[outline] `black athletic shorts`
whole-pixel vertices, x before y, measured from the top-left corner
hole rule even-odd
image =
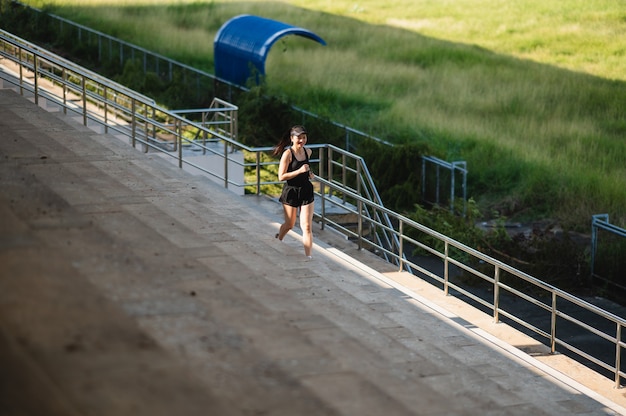
[[[287,185],[286,183],[284,186],[279,201],[284,204],[295,207],[299,207],[303,205],[307,205],[314,202],[314,195],[313,186],[310,182],[306,182],[304,186],[300,187]]]

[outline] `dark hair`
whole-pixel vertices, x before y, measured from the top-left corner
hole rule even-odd
[[[282,135],[281,139],[278,144],[274,146],[272,155],[276,156],[280,155],[284,150],[291,142],[291,135],[295,134],[298,135],[302,134],[306,134],[306,130],[304,126],[300,125],[295,125]]]

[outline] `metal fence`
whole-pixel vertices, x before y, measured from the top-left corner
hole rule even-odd
[[[162,55],[61,17],[18,2],[12,2],[19,4],[31,13],[35,14],[40,25],[49,25],[54,28],[55,36],[59,39],[68,39],[70,44],[74,45],[80,42],[82,48],[92,51],[99,64],[104,65],[110,62],[116,62],[120,69],[124,67],[128,61],[139,61],[144,73],[153,73],[164,79],[171,81],[175,76],[180,78],[183,84],[189,86],[189,90],[195,94],[195,99],[200,101],[204,100],[209,101],[214,97],[219,97],[231,103],[235,101],[234,97],[240,92],[249,91],[246,87],[235,84],[220,78],[211,73],[181,63]],[[322,119],[317,115],[293,105],[292,109],[301,117],[301,124],[305,124],[306,120],[316,120],[321,123],[327,123],[335,127],[343,132],[345,149],[353,152],[356,143],[365,138],[391,145],[384,140],[339,123]]]
[[[622,254],[626,248],[626,229],[622,228],[610,223],[608,214],[597,214],[592,217],[591,260],[591,275],[592,279],[598,279],[608,286],[608,290],[617,290],[626,295],[626,260]],[[622,280],[610,279],[606,276],[622,276]],[[600,244],[600,235],[602,235],[602,244]]]
[[[553,352],[560,351],[576,356],[601,373],[613,378],[617,388],[626,376],[621,359],[626,344],[623,333],[626,320],[595,306],[384,207],[372,186],[364,161],[356,155],[331,145],[317,145],[318,158],[312,160],[319,170],[316,187],[322,210],[317,216],[322,226],[331,226],[342,231],[362,248],[377,252],[405,270],[440,287],[447,294],[462,297],[491,313],[495,321],[509,322],[545,342]],[[0,30],[0,58],[3,64],[14,65],[15,71],[12,75],[3,69],[0,74],[7,82],[12,82],[23,95],[33,94],[36,102],[46,99],[62,107],[64,111],[82,115],[83,124],[98,123],[114,133],[128,138],[131,144],[173,158],[180,167],[193,167],[221,180],[225,187],[250,187],[260,192],[261,187],[279,182],[261,180],[259,173],[262,168],[274,166],[279,162],[266,157],[271,148],[250,148],[219,132],[161,108],[148,99],[47,52],[32,48],[24,41]],[[208,169],[194,162],[194,157],[184,153],[194,147],[224,160],[224,171]],[[331,207],[353,217],[356,225],[353,229],[329,213]],[[253,172],[249,179],[235,180],[227,173],[232,169]],[[213,145],[197,139],[199,133],[215,140]],[[171,140],[156,140],[159,132],[171,134]]]
[[[462,207],[458,212],[465,217],[467,205],[467,163],[463,161],[448,162],[434,157],[426,156],[422,156],[422,171],[421,176],[424,184],[422,187],[422,201],[434,204],[438,206],[448,205],[451,212],[455,213],[457,210],[456,202],[459,197],[461,199]],[[434,177],[434,180],[429,181],[429,177]],[[459,181],[460,183],[460,196],[459,193]]]

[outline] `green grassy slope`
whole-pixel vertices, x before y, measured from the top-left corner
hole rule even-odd
[[[452,1],[406,0],[383,3],[367,0],[358,2],[317,0],[273,2],[131,0],[87,1],[56,0],[52,12],[127,40],[202,69],[213,71],[212,42],[218,28],[231,17],[244,13],[260,15],[310,29],[328,41],[326,47],[298,37],[285,37],[272,47],[267,63],[267,88],[273,94],[287,96],[295,105],[394,142],[419,141],[429,143],[435,155],[448,160],[467,160],[470,173],[470,193],[487,211],[496,209],[508,216],[551,216],[580,229],[588,229],[591,214],[609,212],[613,223],[626,225],[626,10],[613,0],[511,1],[460,0]],[[45,2],[29,0],[25,2],[40,7]]]

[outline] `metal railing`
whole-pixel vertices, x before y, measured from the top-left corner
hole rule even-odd
[[[456,209],[457,183],[457,173],[461,174],[461,197],[462,207],[461,214],[465,217],[467,206],[467,163],[463,161],[448,162],[435,157],[427,156],[422,156],[422,172],[421,176],[424,184],[422,188],[422,200],[427,201],[436,205],[442,205],[442,201],[448,201],[450,211],[454,213]],[[441,195],[441,188],[448,189],[448,196]],[[434,187],[433,195],[429,196],[428,191],[429,185]],[[427,180],[431,176],[435,176],[434,183]],[[426,168],[431,166],[431,170]],[[434,174],[432,171],[434,167]]]
[[[263,186],[280,184],[282,182],[262,180],[260,173],[269,166],[279,164],[268,156],[273,149],[268,147],[250,147],[237,142],[237,107],[223,100],[214,97],[211,107],[206,109],[167,110],[156,105],[153,100],[40,48],[29,42],[0,29],[0,56],[16,65],[17,84],[22,94],[26,91],[33,93],[37,104],[41,96],[63,107],[64,114],[69,111],[80,114],[86,126],[90,121],[103,125],[106,133],[112,132],[129,137],[133,146],[141,145],[144,151],[155,150],[176,159],[179,167],[192,167],[224,183],[225,188],[253,188],[256,194],[260,193]],[[319,152],[319,157],[311,159],[313,164],[319,163],[319,176],[353,190],[382,205],[378,192],[362,158],[338,147],[330,145],[310,145]],[[223,170],[208,169],[194,151],[200,151],[203,156],[215,156],[222,159]],[[383,237],[378,241],[387,247],[398,246],[392,239]],[[391,226],[390,220],[379,213],[372,213],[378,216],[377,220]],[[330,204],[339,209],[347,202],[332,200]],[[254,180],[246,180],[245,171],[252,172]],[[186,116],[196,118],[201,118],[196,122]]]
[[[396,264],[400,270],[410,270],[414,275],[439,285],[445,293],[467,298],[492,314],[494,321],[506,320],[545,341],[553,353],[559,349],[578,356],[603,372],[612,374],[616,387],[621,387],[621,379],[626,376],[621,363],[622,353],[626,345],[622,333],[626,320],[546,283],[384,207],[380,200],[362,159],[346,151],[330,145],[313,145],[320,157],[311,161],[318,164],[319,172],[317,185],[322,214],[316,214],[322,225],[337,228],[355,240],[359,247],[377,252]],[[261,180],[260,171],[279,162],[265,157],[272,149],[248,147],[225,135],[167,110],[113,82],[105,80],[62,59],[32,48],[26,43],[0,30],[0,62],[17,66],[15,83],[22,94],[33,93],[37,102],[41,96],[59,105],[65,110],[82,115],[83,123],[95,122],[118,134],[128,137],[133,147],[140,143],[145,151],[154,150],[175,159],[179,167],[191,166],[223,181],[225,187],[250,187],[260,194],[262,186],[280,183]],[[224,172],[216,172],[194,163],[194,157],[184,153],[194,147],[224,160]],[[326,212],[331,206],[354,218],[356,228],[346,227],[344,222]],[[252,180],[234,181],[227,172],[232,169],[252,171]],[[536,322],[531,318],[521,318],[520,309],[537,311],[534,315],[544,318]],[[198,134],[213,138],[215,143],[211,144],[197,140]],[[593,337],[592,343],[580,344],[580,336]],[[239,153],[246,154],[245,158],[233,157]]]
[[[616,287],[621,291],[626,292],[626,288],[623,280],[618,282],[610,280],[600,274],[596,266],[599,245],[598,240],[599,231],[605,231],[616,238],[621,240],[621,246],[623,247],[626,241],[626,229],[622,228],[610,223],[608,214],[597,214],[592,216],[591,255],[591,278],[597,278],[610,285],[615,288]],[[621,261],[622,267],[625,263],[623,257],[618,256],[618,261]],[[615,273],[619,276],[619,271]],[[619,246],[617,242],[616,246]],[[606,243],[610,244],[608,241]]]
[[[120,68],[124,68],[125,62],[137,60],[140,64],[145,74],[151,72],[171,81],[177,72],[181,74],[181,78],[186,79],[197,95],[201,95],[213,84],[215,90],[220,90],[214,93],[232,102],[231,97],[238,92],[250,90],[247,87],[235,84],[220,78],[211,73],[193,67],[94,29],[23,3],[12,2],[37,15],[38,21],[46,24],[55,29],[58,37],[63,38],[72,38],[76,42],[91,49],[96,56],[100,65],[111,63],[116,60]],[[330,124],[343,132],[345,145],[345,149],[354,150],[356,143],[363,139],[368,139],[390,145],[390,143],[382,139],[338,122],[327,121],[318,115],[293,105],[292,107],[302,119],[300,124],[307,124],[305,120],[318,120]]]
[[[454,290],[457,296],[465,297],[491,312],[495,322],[500,322],[502,317],[544,340],[550,347],[552,353],[563,349],[612,374],[617,388],[621,387],[621,378],[626,377],[621,364],[622,353],[626,345],[623,333],[626,326],[626,320],[542,281],[418,223],[337,184],[321,179],[322,196],[329,187],[334,195],[350,200],[355,207],[353,214],[358,217],[358,231],[350,231],[328,218],[323,218],[325,222],[348,233],[358,241],[359,247],[379,251],[385,251],[386,255],[395,259],[402,271],[408,264],[415,275],[437,282],[447,295]],[[400,243],[397,250],[389,250],[366,237],[362,230],[369,228],[374,231],[383,229],[393,234]],[[424,257],[412,256],[418,260],[407,260],[407,251],[418,251],[438,260],[439,270],[429,260],[430,266],[425,266],[419,259]],[[367,211],[384,213],[396,225],[392,228],[368,215],[362,215]],[[537,322],[521,318],[520,310],[535,310]],[[571,336],[572,332],[594,339],[582,346],[577,336]],[[610,360],[603,360],[589,350],[599,351],[603,347],[602,356],[613,356]],[[474,288],[482,286],[482,291]],[[542,322],[550,322],[546,327]],[[321,203],[326,203],[323,197]]]
[[[188,165],[225,182],[225,186],[243,186],[248,185],[228,179],[228,171],[234,165],[242,169],[246,166],[237,158],[232,157],[228,146],[251,152],[255,150],[242,145],[225,135],[159,106],[152,100],[125,87],[40,48],[7,32],[0,30],[0,56],[6,66],[15,66],[15,73],[4,81],[15,83],[22,95],[28,92],[33,94],[35,103],[45,99],[61,107],[64,113],[73,113],[82,116],[83,124],[94,123],[102,125],[105,132],[127,136],[133,146],[142,145],[145,152],[151,150],[158,151],[175,159],[179,166]],[[199,147],[209,154],[224,156],[228,163],[227,167],[220,175],[192,162],[193,158],[184,156],[185,151],[192,147]],[[199,134],[204,138],[210,138],[220,143],[220,149],[201,140],[196,140]],[[211,108],[206,113],[216,112],[236,111],[236,107],[230,106],[226,108]]]

